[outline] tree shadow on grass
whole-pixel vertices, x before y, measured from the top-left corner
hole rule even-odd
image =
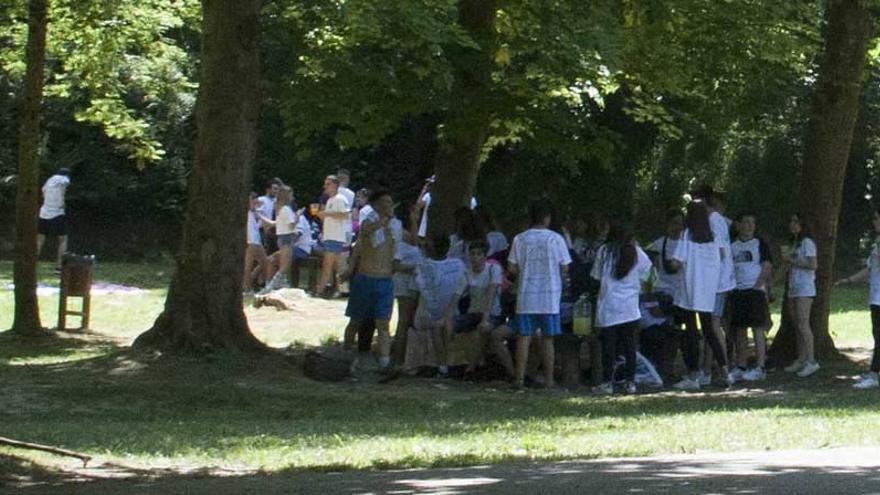
[[[698,456],[676,456],[589,461],[513,463],[450,469],[379,471],[351,471],[340,473],[322,473],[297,470],[244,474],[205,469],[188,472],[128,469],[117,465],[97,466],[91,470],[61,471],[38,467],[20,459],[0,457],[0,464],[7,473],[1,480],[21,494],[64,492],[81,494],[202,493],[217,495],[244,493],[372,494],[450,494],[485,493],[489,494],[534,493],[574,494],[589,493],[747,494],[752,493],[844,494],[876,493],[880,488],[877,449],[847,449],[824,451],[798,451]]]
[[[63,360],[77,353],[105,354],[119,345],[101,334],[86,330],[71,332],[63,332],[52,330],[48,330],[34,336],[23,336],[10,331],[0,332],[0,365],[8,365],[13,359],[24,363],[30,360],[51,359]]]

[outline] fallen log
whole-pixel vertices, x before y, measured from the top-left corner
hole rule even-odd
[[[86,467],[88,462],[93,458],[89,455],[61,448],[52,446],[15,440],[4,437],[0,437],[0,445],[4,445],[22,449],[35,450],[52,453],[58,455],[72,457],[80,459],[83,463],[83,467]]]

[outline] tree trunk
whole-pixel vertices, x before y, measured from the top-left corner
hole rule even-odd
[[[260,0],[203,0],[201,71],[199,98],[196,114],[198,132],[195,165],[188,183],[188,197],[182,244],[164,310],[151,329],[137,338],[135,346],[196,355],[226,350],[237,351],[258,351],[265,348],[250,332],[242,307],[243,252],[245,247],[246,211],[256,147],[256,128],[260,103]]]
[[[435,164],[436,181],[433,187],[431,204],[429,210],[429,235],[450,234],[453,230],[453,214],[457,208],[468,206],[475,190],[482,149],[489,134],[491,116],[493,86],[491,76],[494,65],[496,0],[458,0],[459,23],[477,44],[480,48],[460,47],[453,53],[455,77],[451,93],[451,99],[443,126],[440,131],[438,151]]]
[[[857,119],[868,45],[873,33],[873,17],[862,1],[855,0],[828,0],[825,13],[824,49],[820,61],[806,139],[800,191],[800,208],[811,227],[818,248],[817,295],[813,305],[811,320],[817,355],[823,358],[833,357],[837,352],[829,332],[829,314],[836,241],[843,186],[854,129]],[[771,349],[771,354],[785,354],[779,346],[790,345],[791,339],[778,338]]]
[[[26,72],[24,84],[23,108],[19,132],[18,174],[17,178],[15,256],[14,270],[15,300],[13,331],[25,335],[39,334],[42,330],[39,314],[37,292],[37,228],[39,203],[40,113],[43,92],[48,0],[29,0],[29,13],[28,39],[26,49]]]

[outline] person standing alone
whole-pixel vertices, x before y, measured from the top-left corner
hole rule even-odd
[[[46,236],[57,236],[57,266],[56,270],[60,270],[63,256],[67,248],[67,220],[65,208],[65,200],[66,190],[70,183],[70,171],[66,168],[61,168],[43,184],[43,203],[39,212],[38,241],[37,254],[41,252]]]

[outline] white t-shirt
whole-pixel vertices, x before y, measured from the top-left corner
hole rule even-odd
[[[418,232],[418,237],[426,237],[428,230],[427,226],[428,218],[428,209],[430,205],[431,201],[431,192],[426,192],[422,199],[425,205],[423,211]],[[472,196],[470,205],[471,211],[477,207],[477,200]]]
[[[788,297],[816,297],[816,286],[815,282],[816,270],[793,266],[790,270],[789,275],[789,286]],[[805,263],[809,257],[817,258],[817,247],[813,240],[809,238],[804,238],[793,254],[793,258],[796,262]]]
[[[294,248],[298,248],[306,253],[311,253],[312,249],[312,232],[310,223],[306,214],[300,214],[298,217],[298,221],[294,233],[298,236],[294,244]]]
[[[395,260],[404,265],[414,267],[419,266],[424,260],[424,256],[420,248],[405,241],[401,241],[396,244],[395,251]],[[393,275],[394,291],[396,297],[413,297],[417,291],[414,272],[395,272]]]
[[[269,219],[274,219],[274,215],[275,199],[266,195],[258,197],[261,205],[256,209],[260,214]]]
[[[359,210],[358,215],[358,221],[361,226],[371,214],[375,212],[371,205],[366,204]]]
[[[67,186],[70,184],[70,180],[67,176],[59,175],[52,175],[45,183],[42,188],[43,196],[43,203],[38,216],[43,219],[51,219],[65,214],[65,195]]]
[[[682,282],[674,296],[674,304],[683,309],[691,311],[710,312],[714,311],[715,301],[721,270],[721,260],[717,242],[697,243],[692,241],[689,230],[685,230],[672,258],[682,263]]]
[[[609,249],[609,244],[601,246],[591,272],[591,276],[601,282],[597,305],[596,326],[600,328],[609,327],[639,320],[641,316],[639,304],[639,295],[641,291],[641,277],[652,269],[652,264],[649,258],[640,247],[636,247],[637,258],[635,263],[626,276],[620,279],[614,278],[615,262],[613,254]]]
[[[718,293],[725,292],[732,290],[736,287],[736,281],[734,273],[734,265],[731,253],[731,248],[730,229],[731,221],[717,212],[711,212],[709,219],[711,228],[715,242],[724,253],[721,263],[721,270],[719,280]]]
[[[453,259],[438,260],[427,259],[417,266],[415,278],[417,288],[420,294],[417,315],[418,319],[428,318],[432,320],[438,320],[443,317],[447,309],[457,295],[461,284],[461,280],[465,277],[466,267],[460,259]]]
[[[337,193],[343,195],[346,201],[349,211],[354,207],[355,194],[352,190],[344,186],[340,186]]]
[[[732,243],[731,248],[732,258],[734,262],[736,283],[736,290],[749,290],[754,289],[760,277],[762,270],[762,264],[765,262],[770,262],[770,252],[768,247],[764,241],[758,237],[754,237],[748,241],[736,240]],[[766,291],[766,286],[761,286],[759,290]]]
[[[533,228],[515,236],[508,259],[509,263],[518,266],[519,272],[517,279],[517,306],[516,310],[518,314],[559,314],[562,289],[561,265],[570,265],[571,260],[565,241],[562,236],[548,229]]]
[[[257,220],[256,213],[250,210],[247,213],[247,244],[260,245],[262,244],[261,238],[260,227],[259,229],[260,224]]]
[[[503,274],[501,265],[494,263],[485,263],[482,272],[474,274],[469,265],[465,277],[459,289],[461,294],[466,290],[470,297],[469,313],[481,313],[485,307],[487,290],[490,285],[495,285],[496,289],[492,297],[493,299],[489,314],[491,316],[497,316],[501,315],[500,293],[500,285],[502,281]]]
[[[657,239],[648,247],[648,251],[654,252],[658,253],[659,265],[657,282],[654,287],[655,291],[670,295],[674,295],[681,283],[682,278],[682,274],[681,270],[671,274],[664,269],[663,260],[664,253],[663,249],[664,239],[666,243],[665,260],[671,260],[680,240],[669,238],[665,236]]]
[[[867,261],[867,265],[869,269],[870,301],[870,305],[880,305],[880,238],[874,244],[870,255]]]
[[[293,210],[285,204],[278,213],[277,212],[275,230],[277,235],[285,235],[294,233],[297,223],[297,217]]]
[[[507,250],[509,247],[509,243],[506,237],[502,232],[492,231],[487,234],[487,242],[489,247],[487,257],[490,257],[495,254]]]
[[[328,216],[323,219],[323,235],[322,239],[325,241],[334,241],[344,243],[349,242],[348,235],[351,231],[351,218],[350,209],[343,194],[339,193],[328,200],[325,207],[325,212],[330,213],[339,212],[346,213],[345,218],[339,218]]]

